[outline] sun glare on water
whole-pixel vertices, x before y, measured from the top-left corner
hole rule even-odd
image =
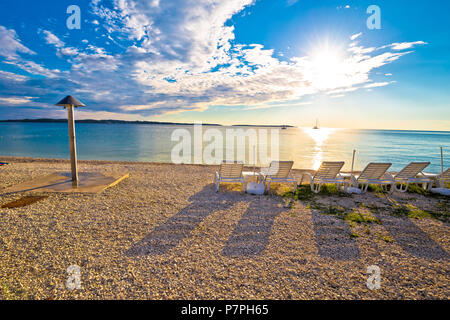
[[[304,132],[312,138],[315,144],[314,146],[313,167],[314,170],[317,170],[320,166],[323,160],[323,146],[324,142],[328,139],[330,135],[334,130],[335,129],[328,128],[314,129],[310,128],[306,128],[305,127]]]

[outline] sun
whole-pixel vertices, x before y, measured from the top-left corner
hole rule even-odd
[[[314,49],[309,56],[309,65],[311,80],[314,86],[320,89],[327,89],[339,87],[345,74],[345,58],[343,52],[340,48],[326,45]]]
[[[342,60],[340,53],[336,50],[331,49],[329,48],[325,48],[327,49],[320,50],[316,53],[314,55],[312,58],[312,62],[315,67],[320,71],[324,71],[333,70],[337,67]]]

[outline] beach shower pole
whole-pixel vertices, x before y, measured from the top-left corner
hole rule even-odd
[[[68,113],[68,121],[69,139],[70,147],[71,163],[72,183],[74,187],[78,187],[79,180],[78,175],[77,161],[76,144],[75,126],[74,113],[74,107],[85,106],[85,105],[75,98],[71,96],[67,96],[55,105],[62,106],[67,109]]]
[[[441,155],[441,179],[440,184],[442,188],[444,182],[443,177],[444,170],[443,157],[443,148],[441,145],[440,149]]]
[[[71,163],[72,181],[75,186],[78,186],[79,177],[78,179],[77,159],[76,146],[75,127],[73,105],[67,105],[68,115],[68,119],[69,139],[70,145]]]
[[[353,174],[354,170],[354,163],[356,151],[356,149],[353,150],[352,163],[351,170],[351,174]]]

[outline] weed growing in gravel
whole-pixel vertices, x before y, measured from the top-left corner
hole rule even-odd
[[[353,232],[352,232],[349,234],[350,238],[359,238],[359,235],[357,233]]]
[[[383,193],[383,190],[381,186],[377,185],[369,185],[368,190],[370,192],[376,192]]]
[[[412,184],[408,186],[408,192],[416,194],[419,194],[428,197],[436,198],[441,199],[445,199],[445,196],[435,193],[431,192],[427,190],[423,189],[423,187],[418,185]],[[450,186],[450,184],[448,184],[447,187],[448,189]]]
[[[408,187],[408,192],[419,194],[427,196],[430,195],[430,194],[431,193],[424,189],[420,186],[414,184],[410,184]]]
[[[388,193],[388,192],[384,190],[381,186],[377,185],[369,185],[368,190],[369,192],[373,192],[378,197],[382,197],[386,194]]]
[[[317,197],[326,196],[330,196],[351,197],[351,195],[342,192],[333,184],[323,184],[320,194],[316,194],[311,191],[309,185],[300,185],[295,192],[289,191],[282,195],[284,199],[289,198],[295,200],[305,201],[307,209],[319,210],[323,214],[332,215],[345,220],[350,223],[366,224],[374,223],[381,223],[378,219],[367,213],[360,213],[357,209],[347,213],[344,208],[331,205],[327,206],[316,202]],[[393,216],[407,217],[416,219],[429,218],[435,218],[444,221],[450,221],[450,213],[448,200],[439,195],[432,194],[418,186],[410,185],[408,191],[423,195],[437,197],[440,199],[435,211],[427,210],[423,210],[409,204],[405,205],[388,196],[387,197],[392,203],[392,209],[387,209]],[[379,197],[386,197],[386,192],[384,192],[380,186],[369,186],[369,191],[373,191]],[[364,202],[355,202],[362,208],[366,208],[376,213],[381,209],[374,204],[366,205]]]
[[[27,298],[25,292],[26,291],[21,288],[17,288],[4,280],[0,282],[0,301],[3,297],[6,300],[14,300],[25,299]]]
[[[371,210],[372,211],[376,212],[380,209],[377,205],[373,204],[369,204],[368,206],[367,204],[367,208]]]
[[[398,204],[394,204],[392,214],[395,216],[402,216],[407,217],[409,213],[409,209],[405,206]]]
[[[346,214],[345,219],[347,221],[355,222],[361,224],[367,224],[376,223],[380,224],[379,220],[368,213],[364,212],[361,212],[355,209],[351,212]]]
[[[295,194],[291,191],[284,193],[282,197],[292,197],[296,200],[307,201],[313,200],[317,196],[325,196],[336,195],[342,197],[351,197],[351,195],[341,191],[333,184],[323,184],[321,190],[318,195],[312,192],[309,185],[299,185],[295,193]]]
[[[399,203],[393,205],[392,215],[406,217],[415,219],[432,218],[448,222],[450,219],[450,213],[448,209],[448,205],[446,204],[437,207],[438,211],[427,210],[423,210],[418,208],[411,204],[404,205]]]
[[[309,186],[305,185],[300,185],[295,192],[295,196],[292,191],[287,193],[290,197],[294,196],[294,200],[302,200],[304,201],[313,199],[315,194],[311,191]]]
[[[336,195],[340,197],[352,197],[352,195],[348,193],[344,192],[343,192],[334,184],[323,184],[320,193],[318,194],[323,195],[328,195],[326,196],[332,195]]]
[[[409,204],[405,206],[409,209],[409,213],[408,216],[409,218],[420,219],[425,218],[429,218],[431,217],[430,213],[420,209],[412,205]]]
[[[394,239],[390,236],[382,235],[381,233],[377,233],[378,238],[387,243],[393,243],[394,241]]]

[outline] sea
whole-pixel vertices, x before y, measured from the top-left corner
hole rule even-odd
[[[411,161],[425,161],[431,163],[425,172],[437,173],[441,171],[441,146],[443,151],[443,162],[444,170],[450,166],[450,132],[436,131],[380,130],[319,128],[321,129],[289,127],[284,129],[272,127],[245,127],[205,126],[158,124],[113,123],[76,123],[77,156],[79,160],[105,160],[174,163],[199,163],[210,164],[223,158],[241,160],[248,165],[265,166],[271,159],[293,160],[295,169],[317,169],[322,161],[345,161],[344,170],[350,171],[353,163],[353,170],[361,170],[370,162],[387,162],[392,163],[391,171],[398,171]],[[2,122],[0,126],[0,162],[3,156],[68,159],[70,156],[68,128],[66,123],[12,122]],[[244,140],[237,138],[232,139],[233,135],[240,137],[244,136]]]

